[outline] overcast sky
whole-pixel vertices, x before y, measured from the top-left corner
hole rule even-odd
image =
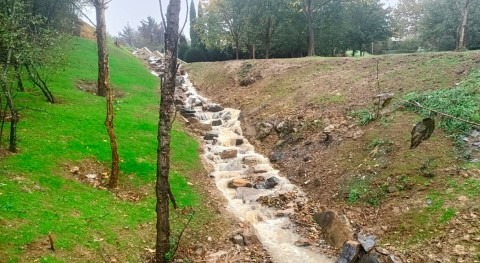
[[[107,30],[110,34],[116,36],[123,28],[128,23],[135,28],[140,25],[140,21],[145,19],[149,16],[153,17],[159,24],[161,21],[159,4],[158,0],[113,0],[110,4],[106,14]],[[182,0],[182,8],[180,16],[181,24],[182,26],[186,15],[185,0]],[[397,0],[380,0],[388,5],[393,6]],[[184,33],[189,39],[189,21],[184,29]],[[166,10],[169,0],[162,0],[164,11]],[[91,19],[94,20],[95,16],[92,9],[88,13]],[[188,0],[189,4],[192,0]],[[198,0],[194,0],[197,4]]]

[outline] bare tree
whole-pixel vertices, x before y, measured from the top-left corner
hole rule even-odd
[[[109,66],[107,44],[107,38],[105,16],[105,11],[110,0],[90,0],[95,8],[96,12],[98,59],[98,89],[97,94],[100,96],[106,96],[107,113],[105,123],[110,140],[110,143],[112,155],[112,160],[110,177],[109,182],[109,187],[113,189],[118,186],[119,176],[119,161],[118,148],[114,126],[113,91],[109,83]]]
[[[166,19],[163,18],[163,10],[161,0],[159,2],[164,26],[165,24],[165,77],[162,82],[158,128],[157,168],[156,195],[157,200],[156,205],[157,227],[156,250],[156,262],[161,263],[169,262],[168,255],[170,248],[169,200],[173,203],[174,208],[176,208],[176,203],[169,184],[170,156],[170,134],[175,114],[175,107],[173,101],[176,82],[177,64],[177,46],[179,37],[179,24],[180,0],[170,0],[167,9]]]

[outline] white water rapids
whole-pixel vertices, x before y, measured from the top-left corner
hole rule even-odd
[[[295,192],[298,198],[292,202],[300,201],[304,196],[303,192],[296,186],[280,175],[278,170],[273,169],[267,158],[255,152],[253,147],[243,136],[239,119],[240,111],[235,109],[227,108],[215,112],[205,111],[201,107],[208,104],[208,100],[198,94],[187,75],[184,75],[180,89],[186,97],[184,105],[199,121],[205,124],[209,124],[216,121],[210,134],[212,138],[204,140],[203,146],[205,151],[204,158],[215,168],[211,175],[215,180],[217,186],[228,201],[228,209],[243,222],[251,225],[255,234],[273,258],[274,262],[283,263],[329,263],[334,261],[309,247],[300,247],[295,245],[301,238],[295,231],[294,225],[287,216],[278,216],[276,209],[262,205],[255,200],[261,196],[277,196],[282,193]],[[248,176],[262,177],[266,180],[275,176],[277,184],[273,189],[260,189],[241,187],[237,189],[228,188],[227,184],[235,178],[244,178]],[[222,153],[226,150],[238,151],[235,158],[226,157],[221,158]],[[289,205],[293,210],[293,203]]]

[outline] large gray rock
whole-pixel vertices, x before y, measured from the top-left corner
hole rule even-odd
[[[269,136],[271,133],[273,129],[273,125],[271,123],[265,122],[260,122],[255,125],[256,137],[257,139],[262,140]]]
[[[353,240],[353,230],[349,223],[347,218],[342,215],[338,215],[332,211],[327,211],[318,213],[313,216],[314,221],[321,227],[325,239],[329,245],[339,248],[342,247],[345,242],[349,240]]]
[[[359,242],[355,241],[346,241],[344,245],[339,256],[335,262],[338,263],[356,263],[359,258],[360,258],[361,254],[361,245]]]

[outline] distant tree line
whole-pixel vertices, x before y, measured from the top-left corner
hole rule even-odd
[[[190,44],[183,35],[180,39],[178,57],[188,62],[254,58],[280,58],[318,55],[325,56],[346,56],[347,49],[350,55],[362,55],[366,52],[378,54],[424,51],[438,51],[476,49],[480,48],[480,0],[399,0],[396,6],[387,8],[378,0],[211,0],[206,7],[191,0],[190,5]],[[133,47],[146,47],[162,50],[161,40],[164,28],[149,17],[135,30],[127,25],[120,34],[122,41]]]
[[[146,20],[142,20],[140,25],[136,29],[127,24],[118,35],[121,44],[125,45],[132,48],[139,48],[146,47],[153,51],[153,50],[164,51],[164,36],[165,30],[163,24],[159,24],[155,19],[148,16]]]

